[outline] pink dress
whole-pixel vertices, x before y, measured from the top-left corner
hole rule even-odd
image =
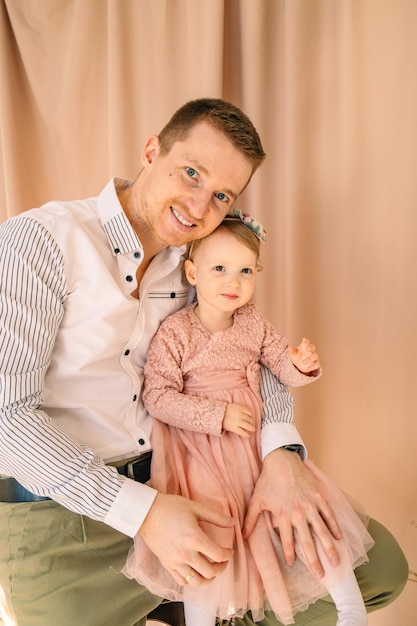
[[[150,591],[167,599],[185,601],[202,607],[223,619],[243,615],[250,610],[255,621],[263,619],[265,610],[272,610],[283,624],[293,623],[293,614],[329,592],[312,574],[300,557],[292,568],[285,565],[279,536],[275,530],[271,513],[263,512],[251,536],[244,541],[241,531],[247,507],[262,466],[260,451],[261,402],[258,390],[259,361],[263,363],[285,384],[292,386],[305,384],[316,379],[298,372],[290,360],[287,341],[266,321],[254,305],[248,304],[235,313],[233,326],[225,331],[211,333],[201,325],[192,305],[167,318],[162,324],[149,349],[144,394],[144,401],[151,415],[155,418],[152,435],[153,455],[151,473],[151,485],[161,492],[179,494],[232,516],[236,522],[234,528],[224,529],[204,522],[200,525],[217,544],[234,548],[234,558],[213,582],[199,588],[178,585],[138,535],[129,554],[123,573],[147,587]],[[367,560],[366,552],[373,542],[365,527],[344,496],[311,462],[307,461],[308,467],[322,483],[341,524],[350,567],[355,567]],[[229,432],[221,434],[221,426],[226,405],[231,402],[251,407],[256,418],[256,432],[248,439]]]

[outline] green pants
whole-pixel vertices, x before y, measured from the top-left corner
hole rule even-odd
[[[14,612],[17,626],[145,626],[147,614],[159,603],[159,599],[120,573],[132,541],[103,524],[77,515],[50,501],[36,503],[0,504],[0,582],[9,608]],[[407,581],[408,569],[404,555],[392,535],[382,525],[372,521],[369,529],[376,543],[370,553],[370,563],[357,568],[358,579],[369,611],[375,610],[388,604],[398,596]],[[324,626],[336,624],[335,608],[330,601],[322,600],[296,616],[296,625],[301,626],[311,624]],[[270,615],[258,626],[278,626],[277,620]],[[254,624],[248,617],[237,622],[241,626]]]

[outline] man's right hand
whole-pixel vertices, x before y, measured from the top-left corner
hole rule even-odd
[[[139,530],[139,534],[151,550],[180,585],[188,584],[195,587],[208,582],[224,570],[228,561],[233,557],[233,549],[220,547],[206,535],[199,525],[198,521],[205,521],[225,528],[232,527],[234,523],[233,519],[209,508],[180,496],[158,493],[153,504]]]

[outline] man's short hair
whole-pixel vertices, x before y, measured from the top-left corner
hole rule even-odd
[[[250,119],[238,108],[230,103],[221,99],[207,98],[202,98],[187,102],[175,112],[169,121],[159,133],[160,147],[161,154],[167,154],[175,142],[185,139],[194,125],[199,122],[203,121],[207,122],[224,134],[241,153],[246,156],[253,166],[252,174],[263,161],[266,155],[263,149],[259,135]]]

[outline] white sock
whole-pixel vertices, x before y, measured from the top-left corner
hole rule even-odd
[[[368,620],[365,606],[361,592],[352,568],[350,564],[350,560],[345,542],[341,541],[337,547],[340,559],[340,564],[336,566],[331,565],[320,541],[315,537],[317,551],[325,572],[324,576],[321,580],[322,584],[326,587],[336,606],[338,613],[338,620],[336,626],[368,626]],[[299,557],[303,558],[302,550]]]
[[[355,576],[353,570],[345,579],[334,587],[329,588],[329,592],[335,604],[338,611],[338,617],[337,626],[367,626],[368,620],[365,605]]]
[[[186,626],[215,626],[216,616],[209,613],[205,611],[202,607],[185,603],[184,604],[184,608],[185,620]]]

